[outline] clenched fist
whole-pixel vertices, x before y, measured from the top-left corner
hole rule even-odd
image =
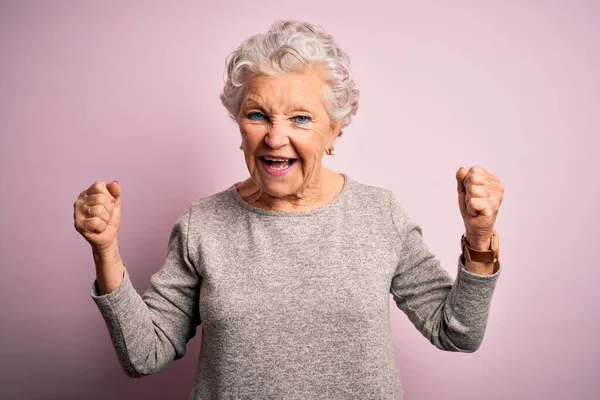
[[[115,244],[121,220],[121,190],[117,180],[107,184],[101,181],[96,182],[86,190],[80,193],[78,198],[74,204],[74,224],[75,228],[90,244],[94,252],[101,252],[105,251]]]
[[[478,166],[473,166],[468,169],[461,167],[456,173],[459,208],[465,225],[465,235],[469,244],[472,248],[484,250],[489,249],[490,241],[496,218],[503,198],[504,188],[499,179],[484,169]]]

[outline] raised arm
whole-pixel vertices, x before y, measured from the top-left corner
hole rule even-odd
[[[454,281],[424,242],[421,227],[408,216],[405,210],[392,195],[390,201],[391,214],[398,236],[399,260],[391,281],[390,290],[398,307],[404,311],[417,329],[434,345],[443,350],[465,352],[473,352],[479,348],[484,336],[492,297],[501,268],[500,260],[495,266],[483,264],[470,264],[468,270],[459,251],[457,276]],[[462,209],[474,218],[477,213],[471,206],[477,206],[477,201],[471,201],[467,212],[467,205]],[[456,173],[460,183],[465,180],[465,168]],[[475,240],[474,231],[468,231],[468,237],[476,243],[474,246],[480,246]],[[463,185],[462,198],[459,184],[459,201],[465,201]],[[477,188],[472,188],[466,193],[479,193]],[[487,225],[480,225],[493,228],[493,224]],[[457,248],[461,243],[457,237]],[[471,197],[467,196],[467,204]]]
[[[133,286],[129,278],[129,272],[124,266],[119,255],[115,229],[114,241],[100,253],[92,244],[96,266],[97,278],[92,285],[91,296],[98,307],[104,319],[119,360],[124,371],[129,377],[140,377],[160,371],[173,361],[185,355],[187,342],[195,336],[196,328],[201,322],[199,311],[199,291],[201,279],[189,257],[188,244],[188,230],[192,210],[188,208],[177,220],[170,234],[166,258],[161,269],[151,277],[151,286],[141,297]],[[87,207],[82,207],[76,203],[76,221],[79,207],[84,218],[89,218]],[[107,216],[114,214],[114,209]],[[96,212],[94,207],[92,213]]]

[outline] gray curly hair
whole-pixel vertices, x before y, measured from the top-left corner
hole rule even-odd
[[[247,39],[234,51],[228,57],[226,63],[226,75],[224,88],[220,99],[234,121],[238,115],[243,91],[244,80],[252,74],[267,75],[275,75],[282,72],[291,72],[299,68],[308,69],[315,64],[324,67],[328,82],[324,87],[324,100],[333,126],[342,121],[342,128],[351,123],[351,117],[357,112],[359,92],[355,87],[355,83],[351,76],[349,68],[350,61],[348,56],[322,27],[305,22],[285,20],[275,22],[266,33],[253,36]]]

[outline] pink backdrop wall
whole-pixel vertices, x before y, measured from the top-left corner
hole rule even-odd
[[[248,175],[239,149],[239,133],[219,102],[225,56],[247,36],[266,30],[275,19],[302,19],[323,25],[350,54],[362,98],[357,116],[338,144],[335,158],[326,160],[329,166],[364,182],[392,189],[423,228],[426,242],[454,276],[463,224],[458,210],[454,175],[459,166],[481,165],[499,177],[507,189],[496,227],[501,234],[504,269],[495,294],[485,341],[473,355],[443,352],[430,345],[392,303],[393,332],[398,365],[408,399],[597,399],[600,361],[597,232],[600,225],[598,175],[600,108],[600,2],[591,1],[472,1],[468,2],[348,1],[221,1],[211,2],[118,2],[0,1],[0,263],[0,398],[65,399],[188,398],[199,352],[199,335],[189,343],[188,354],[161,373],[139,380],[128,379],[120,369],[103,320],[88,294],[95,274],[89,246],[73,229],[72,206],[78,194],[97,180],[119,180],[123,189],[123,222],[119,237],[122,256],[140,294],[148,288],[150,275],[161,267],[170,230],[178,214],[194,199],[223,189]]]

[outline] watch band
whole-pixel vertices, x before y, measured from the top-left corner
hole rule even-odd
[[[489,249],[484,251],[476,250],[470,247],[465,235],[464,233],[461,238],[461,246],[463,255],[466,261],[470,261],[486,263],[496,263],[499,258],[499,236],[498,232],[494,230],[491,237]]]

